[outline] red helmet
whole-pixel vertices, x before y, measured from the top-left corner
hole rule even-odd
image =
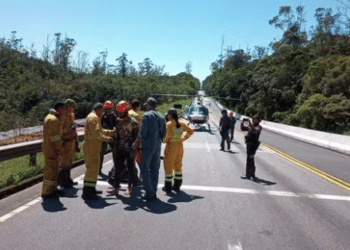
[[[123,100],[119,102],[118,103],[116,106],[116,111],[121,113],[127,111],[131,110],[130,109],[129,103],[126,101]]]
[[[230,116],[233,116],[233,112],[230,112]]]
[[[113,108],[114,105],[112,101],[107,100],[106,102],[105,100],[103,107],[106,108]]]

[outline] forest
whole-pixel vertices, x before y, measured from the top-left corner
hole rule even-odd
[[[210,66],[212,74],[203,81],[203,87],[207,95],[224,97],[225,106],[233,109],[237,112],[250,116],[258,114],[265,120],[308,128],[317,130],[350,135],[350,20],[347,13],[350,8],[350,1],[339,0],[340,5],[339,12],[335,13],[329,8],[317,8],[314,15],[317,25],[307,32],[305,29],[306,23],[304,7],[300,5],[294,9],[289,6],[281,6],[277,15],[268,21],[272,28],[282,29],[283,33],[282,37],[271,42],[268,47],[260,46],[255,46],[253,51],[249,49],[239,49],[235,50],[228,46]],[[237,98],[241,100],[233,100],[229,98]]]
[[[105,62],[108,55],[108,50],[100,52],[100,56],[94,59],[91,66],[87,58],[88,53],[84,51],[77,52],[75,58],[72,53],[77,43],[73,38],[67,37],[63,38],[59,32],[52,41],[48,39],[41,52],[36,51],[33,46],[26,49],[22,44],[22,38],[17,38],[17,32],[13,30],[11,38],[0,38],[0,131],[4,131],[32,126],[41,125],[45,116],[53,106],[56,101],[71,98],[77,102],[76,115],[77,119],[85,118],[96,102],[127,100],[139,99],[143,103],[151,94],[160,93],[185,94],[190,95],[194,94],[200,89],[200,81],[191,75],[191,66],[190,61],[186,66],[186,71],[170,77],[164,70],[165,66],[158,66],[153,64],[150,58],[146,58],[135,67],[125,53],[116,59],[116,65],[109,65]],[[161,103],[174,101],[175,97],[156,97]]]

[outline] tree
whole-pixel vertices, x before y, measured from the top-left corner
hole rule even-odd
[[[192,72],[192,67],[193,69],[192,62],[190,61],[186,63],[186,73],[191,74]]]
[[[140,74],[145,74],[146,72],[146,74],[150,73],[154,65],[150,59],[151,58],[145,58],[143,62],[138,64],[139,66],[139,70]]]
[[[121,74],[124,79],[127,75],[128,70],[128,66],[129,62],[127,58],[127,54],[123,53],[122,56],[121,56],[115,60],[119,63],[118,64],[116,68],[116,70],[117,70],[119,74]]]
[[[257,59],[261,59],[267,55],[268,53],[268,48],[263,46],[254,46],[255,50],[253,53],[253,57]]]

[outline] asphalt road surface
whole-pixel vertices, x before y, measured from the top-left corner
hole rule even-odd
[[[218,130],[220,110],[213,102],[210,109],[211,134],[205,126],[196,128],[193,136],[184,143],[185,151],[183,162],[184,183],[181,192],[168,196],[161,190],[164,180],[163,164],[161,167],[157,202],[143,202],[139,197],[143,188],[135,188],[134,193],[131,197],[125,196],[123,190],[119,197],[107,197],[105,192],[108,186],[104,177],[100,177],[96,188],[105,191],[99,201],[84,202],[81,198],[84,166],[74,169],[73,174],[79,182],[77,189],[66,189],[69,195],[57,201],[43,202],[40,197],[41,183],[0,201],[0,249],[97,249],[101,250],[110,249],[201,249],[255,250],[274,249],[278,250],[321,249],[350,249],[350,196],[348,191],[299,166],[292,160],[287,159],[264,145],[260,146],[255,158],[257,168],[255,181],[239,179],[245,172],[246,154],[243,133],[239,132],[237,123],[234,141],[231,145],[231,151],[220,152],[220,136]],[[286,153],[297,159],[338,177],[342,177],[348,181],[350,157],[264,131],[260,134],[262,142]],[[105,157],[103,172],[107,174],[112,167],[111,154]]]

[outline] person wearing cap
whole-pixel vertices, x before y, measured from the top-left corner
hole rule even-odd
[[[231,123],[231,119],[229,118],[227,114],[227,109],[226,111],[225,109],[221,111],[222,115],[222,116],[220,119],[219,126],[220,134],[222,138],[220,146],[221,146],[221,150],[224,151],[225,149],[225,142],[227,142],[227,149],[230,150],[229,132],[230,128],[232,127]]]
[[[124,101],[120,101],[116,106],[116,111],[118,115],[117,121],[116,134],[116,141],[114,149],[115,153],[115,165],[111,172],[110,178],[108,182],[113,188],[108,191],[108,195],[118,195],[119,191],[122,174],[125,168],[125,161],[127,166],[128,174],[128,187],[126,195],[131,195],[132,191],[132,187],[137,181],[135,173],[135,153],[132,148],[132,145],[136,140],[139,129],[136,119],[130,117],[128,112],[130,109],[128,102]]]
[[[178,120],[177,110],[173,108],[168,110],[167,115],[169,121],[166,124],[166,136],[163,142],[166,143],[164,154],[164,162],[165,180],[165,184],[163,189],[166,193],[170,193],[172,188],[175,191],[179,191],[182,183],[182,171],[183,147],[183,142],[189,138],[194,132],[190,127],[183,122]],[[174,183],[173,187],[172,185],[174,175],[175,173]]]
[[[74,109],[76,105],[75,101],[71,99],[67,99],[65,102],[65,113],[62,118],[62,131],[63,147],[63,151],[62,160],[60,164],[60,169],[58,179],[58,183],[61,187],[66,188],[71,188],[79,183],[73,181],[71,178],[71,167],[73,163],[77,146],[79,147],[79,143],[77,135],[75,120]]]
[[[101,125],[101,119],[103,112],[103,103],[96,103],[93,108],[93,111],[87,116],[85,126],[85,135],[83,149],[85,161],[86,171],[84,179],[84,186],[83,191],[82,198],[86,200],[95,200],[99,198],[97,194],[101,192],[96,191],[96,186],[97,178],[99,173],[100,157],[100,153],[103,140],[104,141],[111,143],[115,134],[115,130],[111,130],[103,129]]]
[[[116,126],[117,122],[117,117],[115,113],[113,112],[114,104],[112,101],[107,100],[106,102],[105,100],[103,107],[104,111],[102,115],[101,122],[102,128],[105,129],[114,130]],[[110,143],[104,142],[102,142],[102,147],[100,155],[100,163],[99,174],[103,173],[102,172],[103,163],[105,152],[106,154],[108,144],[110,145],[111,149],[114,147],[114,142]],[[112,152],[113,156],[114,155],[114,151],[112,150]]]
[[[166,129],[164,116],[156,110],[156,106],[157,102],[153,97],[149,97],[144,105],[147,111],[144,115],[142,121],[141,128],[137,139],[133,145],[133,149],[136,150],[142,143],[142,152],[140,168],[142,180],[145,192],[143,199],[150,201],[156,200],[156,195],[158,183],[160,163],[160,158],[161,146],[163,138],[165,137]]]
[[[229,119],[230,117],[231,122],[230,135],[231,133],[230,140],[232,142],[234,138],[234,132],[236,121],[236,120],[232,111],[230,113]]]
[[[241,130],[244,131],[248,131],[247,135],[245,136],[245,140],[247,153],[246,172],[246,176],[241,176],[242,179],[248,179],[255,178],[255,172],[256,168],[255,167],[254,156],[260,144],[259,138],[262,128],[259,124],[261,120],[259,116],[255,115],[251,123],[250,119],[244,118],[241,123]],[[249,124],[244,124],[247,122]]]
[[[43,175],[42,198],[47,199],[58,198],[58,196],[64,194],[64,192],[57,189],[57,179],[59,166],[59,162],[63,152],[62,143],[61,131],[62,127],[62,117],[65,111],[65,106],[63,102],[58,102],[54,105],[54,109],[51,109],[49,114],[45,117],[43,129],[43,140],[42,151],[45,159],[45,163],[43,171]]]

